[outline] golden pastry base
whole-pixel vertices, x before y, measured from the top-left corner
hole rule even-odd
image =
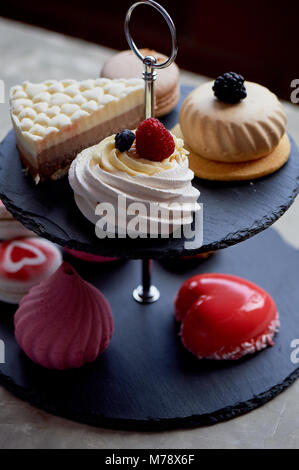
[[[266,156],[252,161],[241,163],[230,163],[218,162],[206,159],[195,153],[185,144],[185,148],[190,152],[189,157],[189,166],[197,177],[204,179],[218,181],[233,181],[250,180],[271,174],[283,166],[287,161],[289,157],[291,148],[290,142],[287,134],[285,133],[280,142],[273,152]],[[176,137],[183,138],[179,123],[171,131]]]

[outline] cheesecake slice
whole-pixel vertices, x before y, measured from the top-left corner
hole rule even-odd
[[[32,175],[36,183],[49,179],[55,180],[65,175],[72,161],[83,149],[94,145],[108,136],[126,128],[135,129],[144,117],[144,84],[142,79],[117,79],[113,80],[101,78],[79,81],[71,79],[61,80],[50,80],[37,84],[28,82],[12,87],[10,93],[10,110],[18,148],[22,162]]]

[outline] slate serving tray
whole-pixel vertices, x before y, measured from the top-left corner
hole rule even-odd
[[[299,252],[287,245],[274,230],[270,229],[241,244],[222,250],[202,263],[192,268],[187,264],[179,270],[157,261],[153,263],[155,281],[160,289],[161,297],[158,302],[146,306],[136,303],[131,296],[140,268],[139,261],[130,261],[107,265],[87,264],[73,258],[68,258],[83,277],[101,289],[111,304],[115,320],[115,332],[108,350],[93,363],[76,370],[62,372],[46,370],[32,363],[17,346],[13,332],[13,315],[15,308],[1,303],[0,336],[5,342],[6,364],[0,364],[0,383],[14,394],[49,412],[85,423],[119,429],[152,431],[182,427],[186,428],[210,424],[233,418],[264,404],[290,385],[299,374],[298,364],[291,363],[291,341],[299,336],[299,318],[298,314],[299,296],[298,282]],[[199,361],[184,349],[179,338],[173,312],[173,298],[178,288],[187,277],[199,272],[224,272],[245,277],[265,288],[274,298],[280,313],[281,327],[279,334],[275,336],[275,346],[237,361]]]
[[[199,235],[194,248],[186,250],[183,239],[111,239],[99,240],[94,233],[94,226],[80,213],[73,199],[73,193],[66,178],[59,181],[40,184],[35,186],[31,177],[24,174],[15,144],[14,132],[10,131],[0,146],[0,196],[7,207],[19,221],[37,233],[63,246],[106,256],[114,256],[126,258],[159,258],[190,254],[223,248],[242,241],[268,227],[284,213],[293,201],[298,191],[299,159],[299,152],[293,140],[290,159],[285,166],[272,175],[250,182],[213,183],[195,178],[193,183],[201,192],[199,202],[203,203],[203,243],[201,247]],[[178,121],[178,113],[183,100],[193,88],[182,85],[180,102],[174,111],[164,118],[165,125],[171,129]]]

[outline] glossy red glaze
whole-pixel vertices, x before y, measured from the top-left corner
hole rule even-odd
[[[212,357],[218,359],[235,359],[247,353],[263,348],[272,343],[272,338],[279,325],[277,311],[275,303],[271,296],[263,289],[257,285],[245,279],[235,276],[223,274],[205,274],[192,277],[183,284],[176,298],[176,318],[182,321],[181,334],[183,344],[198,357]]]

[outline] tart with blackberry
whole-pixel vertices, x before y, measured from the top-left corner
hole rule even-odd
[[[279,169],[288,159],[290,152],[290,143],[286,133],[286,116],[282,105],[275,94],[268,89],[256,83],[244,80],[242,76],[230,71],[218,77],[214,82],[210,81],[200,86],[191,92],[185,100],[180,111],[179,124],[173,131],[176,136],[184,138],[185,145],[189,152],[190,167],[198,177],[210,180],[249,180],[270,174]]]

